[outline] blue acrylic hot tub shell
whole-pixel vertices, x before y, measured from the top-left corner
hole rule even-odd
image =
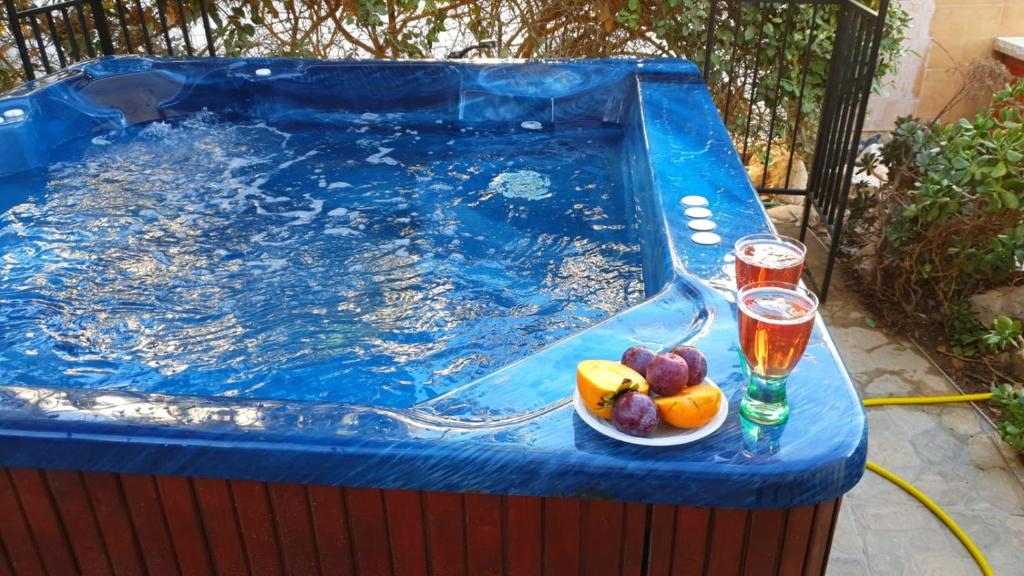
[[[61,142],[131,124],[195,113],[205,108],[242,117],[280,115],[301,107],[371,113],[397,109],[456,122],[511,124],[534,120],[556,130],[591,121],[624,127],[624,167],[643,258],[647,301],[487,376],[411,408],[143,394],[114,390],[38,388],[5,381],[0,388],[0,466],[107,471],[461,492],[609,498],[631,501],[748,508],[800,506],[835,498],[856,485],[864,470],[867,430],[861,402],[820,318],[804,358],[790,380],[791,421],[778,429],[741,425],[737,410],[744,385],[736,344],[736,311],[729,277],[731,245],[741,236],[771,228],[695,65],[676,60],[502,63],[400,62],[331,62],[280,60],[114,58],[89,62],[0,98],[0,110],[24,109],[24,118],[0,124],[0,177],[47,166],[50,150]],[[661,350],[684,341],[700,347],[709,358],[709,373],[730,399],[730,415],[720,430],[696,444],[667,448],[636,447],[594,433],[574,412],[568,400],[575,386],[575,363],[586,358],[617,358],[626,347],[637,343]],[[722,242],[708,247],[692,243],[680,200],[687,195],[706,196]]]

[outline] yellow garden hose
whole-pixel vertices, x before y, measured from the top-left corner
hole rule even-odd
[[[990,399],[992,395],[991,393],[978,393],[973,394],[919,397],[894,397],[865,399],[863,402],[864,406],[889,405],[939,404],[940,403],[983,401]]]
[[[867,469],[888,480],[916,498],[950,529],[971,555],[985,576],[992,576],[994,573],[986,558],[974,542],[950,516],[937,504],[925,494],[901,477],[872,461],[867,461]],[[979,393],[978,394],[923,397],[898,397],[865,399],[864,406],[893,405],[930,404],[989,400],[992,393]]]

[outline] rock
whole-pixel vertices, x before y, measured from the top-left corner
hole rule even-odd
[[[790,205],[798,206],[802,207],[804,205],[805,197],[797,195],[772,195],[770,200],[774,201],[779,202]]]
[[[801,190],[806,189],[808,181],[808,172],[804,162],[799,156],[794,156],[791,164],[788,147],[777,141],[772,145],[766,176],[765,169],[763,145],[754,147],[753,152],[749,152],[746,164],[746,168],[749,178],[755,187],[761,187],[763,180],[765,188],[784,188]],[[787,167],[789,172],[787,181]]]
[[[994,319],[998,316],[1003,315],[1015,319],[1024,319],[1024,285],[1019,286],[1009,286],[997,288],[971,297],[971,301],[978,314],[979,320],[987,326],[991,326]]]
[[[790,172],[790,177],[789,188],[794,189],[806,189],[809,181],[809,174],[805,164],[802,159],[796,159]]]
[[[872,282],[875,278],[878,265],[878,260],[876,256],[877,249],[875,244],[867,244],[861,248],[853,258],[856,270],[861,278],[867,282]]]
[[[802,220],[803,214],[803,209],[802,205],[788,204],[783,204],[768,209],[767,211],[772,221],[778,224],[785,224],[799,226]],[[810,212],[809,221],[811,225],[817,224],[819,217],[816,210],[812,208]]]
[[[1011,372],[1011,375],[1019,379],[1024,379],[1024,349],[1017,349],[1011,353],[1007,365],[1008,370]]]

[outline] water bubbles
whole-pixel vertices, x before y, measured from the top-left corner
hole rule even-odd
[[[159,140],[167,139],[173,136],[175,131],[173,125],[167,122],[156,121],[149,124],[139,132],[139,137],[144,139]]]
[[[618,140],[557,134],[537,139],[527,128],[460,131],[441,120],[409,118],[399,134],[392,117],[361,117],[343,113],[330,130],[310,122],[257,124],[225,118],[213,123],[176,119],[101,135],[112,143],[81,146],[85,160],[53,163],[51,181],[17,217],[26,222],[25,234],[9,225],[0,252],[0,274],[14,281],[0,284],[0,303],[21,288],[41,293],[82,317],[104,318],[72,330],[78,320],[39,306],[0,331],[0,350],[31,327],[40,335],[35,362],[64,386],[105,386],[125,382],[144,392],[364,402],[406,407],[448,390],[600,320],[643,297],[639,255],[617,247],[632,244],[614,168]],[[89,356],[110,363],[110,377],[74,377]],[[53,350],[69,342],[77,357],[54,359]],[[353,134],[357,117],[366,133]],[[418,136],[424,144],[401,148]],[[361,386],[347,386],[358,373]],[[114,325],[133,317],[139,324]],[[86,218],[101,225],[80,226]],[[538,205],[526,201],[553,197]]]
[[[397,160],[387,155],[391,152],[395,150],[394,148],[378,147],[378,152],[367,157],[366,161],[372,164],[384,164],[393,166],[398,164]]]
[[[349,237],[353,237],[360,236],[361,233],[348,227],[332,227],[324,229],[324,234],[338,236]]]
[[[160,264],[165,267],[171,267],[172,263],[168,257],[161,251],[154,251],[152,254],[153,258]]]
[[[491,180],[488,189],[491,193],[500,194],[508,198],[512,198],[532,200],[538,200],[551,197],[550,189],[551,185],[550,179],[535,171],[529,170],[519,170],[500,173]]]

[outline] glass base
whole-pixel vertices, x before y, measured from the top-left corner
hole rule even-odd
[[[789,410],[786,393],[786,378],[774,379],[764,378],[751,373],[748,386],[740,405],[740,412],[744,417],[753,422],[765,425],[776,425],[784,423],[788,420]]]

